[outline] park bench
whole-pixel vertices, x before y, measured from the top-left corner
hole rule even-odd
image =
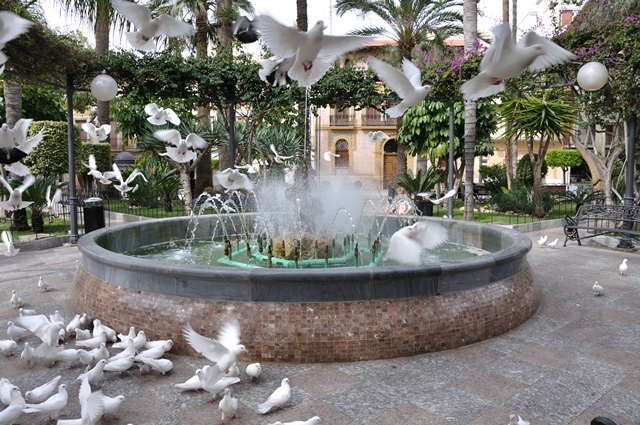
[[[599,204],[589,204],[580,206],[575,217],[565,215],[563,222],[566,239],[563,245],[565,247],[568,240],[575,240],[581,246],[581,239],[586,239],[602,234],[611,234],[616,233],[628,235],[636,239],[640,234],[638,227],[640,224],[640,206],[611,205]],[[584,230],[591,233],[587,236],[580,236],[579,231]],[[626,222],[631,225],[622,226]]]

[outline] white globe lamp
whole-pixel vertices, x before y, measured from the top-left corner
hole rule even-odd
[[[113,78],[108,75],[104,71],[95,77],[91,83],[91,92],[98,100],[103,101],[110,101],[116,96],[118,91],[118,87],[116,82]]]
[[[590,91],[595,91],[601,89],[607,83],[609,75],[606,67],[601,62],[589,62],[581,67],[578,72],[577,77],[578,84],[583,90]]]

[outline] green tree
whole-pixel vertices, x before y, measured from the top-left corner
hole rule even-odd
[[[404,57],[412,59],[416,47],[425,52],[441,49],[446,38],[462,33],[462,16],[454,8],[462,4],[454,0],[336,0],[336,11],[339,17],[349,11],[356,11],[363,15],[372,14],[382,18],[390,27],[369,27],[353,32],[360,35],[384,35],[395,42],[392,64],[399,65]],[[407,161],[404,143],[398,143],[397,158],[397,176],[405,173],[407,169]],[[398,127],[402,126],[402,120],[398,120]]]
[[[551,89],[527,94],[520,94],[506,98],[498,107],[504,122],[511,124],[505,127],[505,137],[526,138],[529,157],[533,168],[533,186],[534,208],[533,215],[540,217],[545,216],[542,194],[542,175],[544,160],[549,146],[552,141],[560,141],[564,135],[571,133],[571,129],[576,117],[575,106],[568,101],[570,92],[562,89]],[[534,143],[538,141],[536,150],[534,152]]]
[[[584,163],[583,157],[578,150],[572,150],[563,149],[559,150],[554,150],[548,151],[545,158],[546,162],[549,167],[560,167],[563,171],[563,183],[564,181],[564,177],[569,168],[574,167],[578,167]]]

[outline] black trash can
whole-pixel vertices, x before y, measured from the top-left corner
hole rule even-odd
[[[100,229],[105,227],[104,208],[102,203],[102,199],[96,198],[91,198],[91,200],[86,200],[83,208],[84,220],[84,230],[85,234],[95,230]]]
[[[422,216],[433,216],[433,206],[434,204],[429,200],[420,200],[415,202],[417,208],[420,212]]]

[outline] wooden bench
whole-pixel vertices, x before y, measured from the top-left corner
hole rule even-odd
[[[566,216],[563,219],[564,231],[566,238],[563,246],[566,246],[567,240],[575,240],[581,246],[581,239],[586,239],[602,234],[606,234],[619,233],[628,235],[636,239],[640,234],[638,227],[640,224],[640,206],[609,205],[599,204],[581,205],[575,217]],[[579,236],[579,230],[583,230],[594,233],[587,236]]]

